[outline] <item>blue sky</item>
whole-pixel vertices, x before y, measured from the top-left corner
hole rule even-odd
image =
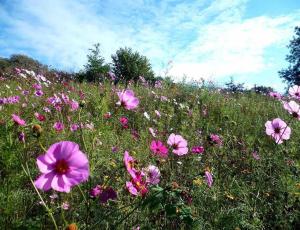
[[[110,57],[118,48],[126,46],[131,47],[148,57],[156,73],[161,75],[171,60],[169,73],[176,80],[180,80],[184,76],[191,80],[198,80],[202,78],[215,81],[221,84],[229,80],[231,76],[238,82],[245,82],[250,88],[254,84],[271,86],[278,90],[283,91],[284,85],[276,72],[287,66],[285,57],[288,52],[286,46],[293,35],[295,25],[300,26],[300,0],[190,0],[186,1],[172,0],[56,0],[0,0],[0,56],[7,57],[14,53],[21,53],[26,54],[54,67],[72,71],[80,70],[85,63],[88,50],[94,44],[99,42],[104,56],[107,62],[111,61]]]

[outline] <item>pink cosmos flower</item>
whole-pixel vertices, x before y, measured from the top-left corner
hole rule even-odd
[[[138,194],[137,188],[134,186],[132,182],[128,182],[127,180],[126,185],[126,187],[131,194],[135,196],[139,195]]]
[[[37,159],[37,164],[40,171],[42,173],[34,183],[36,187],[42,190],[47,191],[51,189],[61,192],[70,192],[71,188],[76,185],[80,184],[82,182],[87,180],[89,176],[89,163],[87,158],[85,154],[79,150],[79,145],[73,142],[69,141],[63,141],[52,144],[44,155],[40,155]]]
[[[101,186],[100,185],[96,185],[95,187],[90,190],[90,196],[94,198],[99,196],[101,194],[102,190]]]
[[[282,95],[280,93],[276,92],[271,92],[270,91],[269,96],[274,98],[277,99],[282,99]]]
[[[138,172],[134,167],[136,160],[131,156],[130,156],[128,151],[125,151],[124,154],[124,158],[123,158],[125,166],[129,174],[134,178],[136,177],[136,173]]]
[[[111,118],[111,116],[112,116],[110,112],[105,113],[103,116],[106,120],[107,119]]]
[[[126,186],[128,190],[132,195],[136,196],[140,194],[143,197],[147,194],[148,190],[147,185],[144,179],[144,174],[140,172],[137,172],[135,178],[132,178],[131,182],[126,181]]]
[[[300,120],[300,106],[294,101],[290,101],[289,103],[285,102],[283,104],[284,109],[288,111],[288,113],[292,115],[295,118],[299,120]]]
[[[62,203],[61,208],[65,210],[68,210],[70,207],[70,205],[68,201],[66,201]]]
[[[137,99],[134,95],[134,92],[131,90],[123,90],[122,92],[118,92],[117,94],[119,98],[119,102],[118,100],[117,105],[118,105],[122,106],[128,110],[132,110],[136,108],[138,106],[139,102],[138,97]]]
[[[77,101],[73,100],[69,102],[70,108],[71,111],[75,111],[78,110],[79,106],[79,103]]]
[[[157,167],[153,165],[149,165],[145,170],[144,168],[144,172],[146,176],[146,183],[154,185],[157,185],[160,181],[160,175],[161,177],[160,171]]]
[[[20,126],[25,126],[26,124],[25,120],[21,119],[18,115],[12,114],[12,119],[15,123],[16,124]]]
[[[20,132],[18,136],[19,141],[21,142],[25,142],[25,133],[24,132]]]
[[[43,115],[37,112],[35,112],[34,115],[36,118],[38,120],[42,122],[46,120],[46,117]]]
[[[64,128],[64,124],[62,122],[58,121],[59,122],[55,122],[55,124],[53,126],[54,129],[58,132],[62,131]]]
[[[157,110],[155,110],[155,114],[158,115],[156,116],[160,118],[161,116],[160,112]]]
[[[289,95],[294,98],[299,99],[300,99],[300,86],[296,85],[292,87],[289,89]]]
[[[70,127],[71,132],[74,132],[79,129],[79,125],[77,124],[72,124]]]
[[[38,97],[40,97],[44,94],[42,90],[36,90],[34,94]]]
[[[169,137],[167,142],[169,146],[170,146],[174,149],[173,150],[172,152],[177,155],[180,156],[184,155],[188,153],[187,142],[181,135],[177,135],[173,133],[169,136]]]
[[[156,137],[156,134],[154,129],[150,127],[149,130],[149,131],[153,137]]]
[[[197,154],[202,154],[204,151],[204,147],[202,146],[196,146],[192,147],[192,153]]]
[[[256,160],[260,160],[260,157],[257,151],[253,151],[252,154],[253,158]]]
[[[123,127],[124,128],[128,128],[128,118],[124,117],[121,117],[119,120],[121,124]]]
[[[213,178],[211,173],[209,171],[205,171],[205,179],[207,183],[208,186],[211,187],[213,182]]]
[[[219,146],[222,146],[223,142],[219,135],[215,134],[210,134],[209,139],[213,145],[214,144],[215,144]]]
[[[42,89],[42,85],[35,83],[34,85],[33,83],[33,88],[37,90],[41,90]]]
[[[158,141],[154,140],[151,142],[150,149],[153,153],[162,157],[165,158],[168,156],[168,150],[167,148],[161,141],[157,140]]]
[[[291,132],[291,128],[287,126],[287,125],[284,121],[279,118],[276,118],[271,121],[267,121],[265,124],[266,130],[266,134],[270,136],[274,139],[277,144],[279,144],[283,143],[283,140],[288,140],[290,137]]]

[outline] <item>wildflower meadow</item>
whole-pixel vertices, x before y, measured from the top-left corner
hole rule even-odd
[[[115,85],[110,78],[98,83],[83,83],[62,79],[57,75],[42,75],[26,69],[18,69],[0,80],[0,217],[1,229],[281,229],[295,229],[300,227],[300,203],[299,158],[300,140],[299,121],[300,86],[292,86],[286,96],[273,92],[265,96],[254,92],[240,93],[230,93],[220,90],[209,89],[201,85],[194,87],[184,84],[169,84],[164,81],[157,82],[152,86],[144,82]]]

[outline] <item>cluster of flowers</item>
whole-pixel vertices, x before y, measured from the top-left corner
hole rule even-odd
[[[127,181],[126,183],[126,187],[131,194],[135,196],[141,195],[143,197],[147,194],[148,190],[148,186],[158,184],[160,180],[160,173],[159,169],[155,166],[153,165],[149,165],[148,167],[141,170],[138,170],[136,166],[136,161],[133,157],[129,155],[128,151],[125,151],[124,156],[124,163],[127,171],[131,177],[131,181]]]
[[[284,140],[288,140],[290,137],[291,133],[291,129],[286,122],[279,118],[276,118],[271,121],[267,121],[265,124],[266,130],[266,134],[270,136],[274,139],[277,144],[282,144]],[[283,98],[279,93],[271,92],[270,95],[271,96],[281,101],[283,105],[283,108],[294,118],[298,120],[300,120],[300,107],[298,103],[293,100],[291,100],[288,102],[283,100]],[[289,89],[289,93],[290,97],[299,101],[300,99],[300,86],[295,85]]]
[[[76,111],[79,107],[79,103],[75,100],[74,99],[70,100],[67,94],[66,96],[63,92],[62,94],[61,92],[60,97],[58,95],[54,94],[54,96],[47,99],[47,102],[53,106],[57,111],[61,111],[63,104],[68,105],[70,106],[70,110],[72,111]]]
[[[20,97],[18,96],[12,96],[5,98],[6,97],[0,98],[0,105],[7,104],[14,104],[19,103],[20,99]]]

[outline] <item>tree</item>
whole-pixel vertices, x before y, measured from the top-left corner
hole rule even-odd
[[[132,80],[136,83],[139,79],[139,75],[144,77],[146,81],[150,81],[154,79],[154,73],[153,73],[151,65],[149,61],[146,57],[141,55],[137,52],[133,52],[131,48],[124,47],[126,48],[121,48],[117,50],[115,55],[112,55],[112,70],[115,75],[116,75],[117,81],[123,81],[127,83],[128,81]]]
[[[290,50],[290,54],[286,56],[286,59],[290,64],[288,68],[280,71],[279,72],[280,77],[286,82],[287,82],[289,86],[294,85],[292,84],[299,85],[300,85],[300,27],[296,27],[295,30],[296,37],[295,35],[288,46],[289,50]]]
[[[90,82],[92,81],[94,82],[98,81],[102,81],[104,77],[110,69],[110,68],[108,64],[105,64],[105,60],[101,55],[100,48],[100,44],[98,43],[94,45],[94,48],[90,49],[89,48],[90,52],[87,56],[87,60],[88,58],[87,64],[83,67],[85,67],[85,73],[81,75],[82,80],[84,79]]]
[[[271,87],[263,86],[259,86],[255,85],[252,89],[251,87],[251,91],[254,91],[255,93],[266,94],[267,94],[274,91],[275,90]]]
[[[229,82],[225,84],[226,86],[226,90],[228,90],[228,91],[236,93],[237,92],[243,92],[244,90],[244,83],[240,84],[241,83],[236,84],[233,79],[232,76],[230,81],[231,82]]]

